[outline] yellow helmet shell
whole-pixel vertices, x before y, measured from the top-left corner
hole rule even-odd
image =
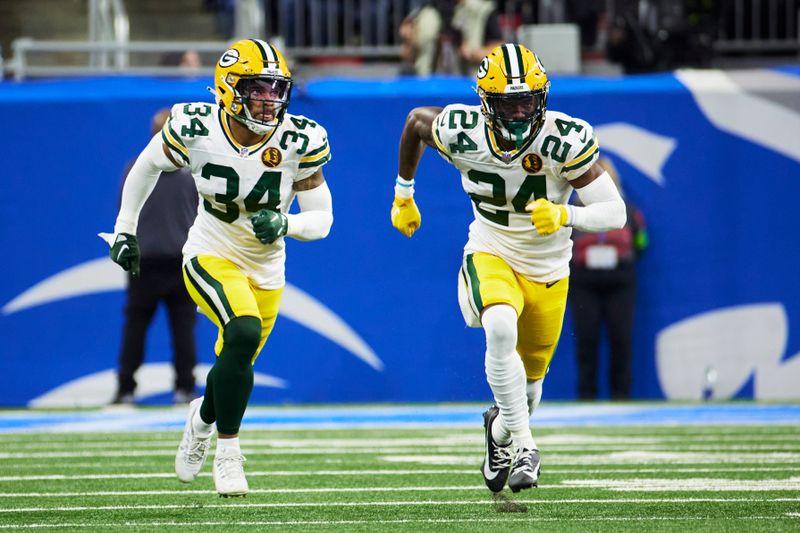
[[[291,74],[284,58],[277,49],[265,41],[256,39],[247,39],[238,41],[222,54],[215,68],[215,92],[221,106],[230,114],[234,116],[240,116],[243,111],[243,106],[239,95],[236,89],[236,85],[241,78],[283,78],[291,81]]]
[[[524,46],[513,43],[507,43],[493,49],[482,61],[478,69],[477,78],[477,85],[479,94],[510,94],[522,92],[534,92],[547,88],[548,80],[545,69],[536,54]]]

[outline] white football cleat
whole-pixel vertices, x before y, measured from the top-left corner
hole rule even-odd
[[[244,474],[243,465],[245,458],[240,451],[232,451],[222,452],[218,449],[213,463],[212,474],[218,494],[223,497],[240,496],[246,496],[249,490],[248,484]]]
[[[175,470],[178,478],[181,482],[188,483],[196,479],[206,460],[210,449],[211,439],[213,432],[207,436],[201,436],[196,434],[193,428],[192,420],[194,415],[199,409],[204,397],[199,397],[189,403],[189,409],[186,420],[183,434],[175,460]]]

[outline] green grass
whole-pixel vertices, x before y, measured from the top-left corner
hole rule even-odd
[[[174,477],[173,462],[180,432],[9,434],[0,435],[0,528],[36,527],[69,530],[114,531],[214,530],[237,531],[273,530],[288,531],[590,531],[800,531],[800,426],[744,426],[690,427],[551,427],[534,432],[543,455],[540,488],[513,494],[508,490],[494,499],[484,486],[479,470],[482,457],[482,429],[426,428],[244,431],[242,441],[251,493],[245,498],[221,499],[214,492],[209,463],[194,484],[180,484]]]

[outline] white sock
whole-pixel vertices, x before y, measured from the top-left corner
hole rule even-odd
[[[511,434],[501,414],[496,417],[496,418],[492,427],[492,438],[496,444],[505,445],[511,441]]]
[[[217,444],[216,453],[221,455],[234,454],[241,454],[240,446],[240,442],[238,436],[233,438],[217,438]]]
[[[502,425],[508,428],[512,440],[517,448],[523,447],[531,449],[534,445],[529,426],[525,389],[526,379],[523,363],[515,351],[517,339],[517,314],[513,307],[503,304],[491,306],[483,312],[481,321],[485,331],[487,345],[485,363],[487,379],[492,390],[502,419]]]
[[[528,401],[528,408],[529,414],[531,417],[539,404],[542,396],[543,377],[541,379],[527,383],[526,390]]]
[[[209,424],[202,420],[200,416],[200,408],[194,414],[191,421],[193,429],[195,433],[201,436],[207,436],[213,433],[214,429],[213,423]]]

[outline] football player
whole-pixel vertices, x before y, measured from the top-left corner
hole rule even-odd
[[[191,402],[175,464],[178,480],[189,483],[196,478],[207,457],[215,423],[218,437],[212,472],[217,492],[224,496],[240,496],[248,493],[238,433],[253,385],[253,365],[274,325],[284,284],[285,236],[305,241],[325,238],[333,221],[331,196],[321,169],[331,156],[325,128],[308,118],[287,113],[292,87],[292,77],[282,54],[267,42],[255,39],[238,41],[222,54],[215,68],[214,91],[217,103],[183,103],[173,106],[169,120],[138,157],[125,185],[113,235],[108,237],[112,259],[126,270],[139,271],[139,258],[136,234],[138,215],[160,172],[190,167],[199,193],[199,210],[183,250],[183,276],[189,293],[205,315],[220,329],[215,347],[216,360],[207,377],[205,396]],[[301,213],[289,214],[289,206],[297,196]]]
[[[598,142],[588,122],[546,108],[550,84],[539,58],[526,47],[512,43],[496,47],[482,60],[477,73],[477,90],[481,105],[452,104],[444,108],[422,107],[410,111],[400,140],[398,173],[391,215],[392,225],[409,238],[420,228],[421,215],[414,201],[414,179],[425,144],[434,148],[460,172],[462,187],[471,200],[474,214],[459,276],[459,303],[468,326],[483,327],[486,339],[485,370],[496,404],[484,413],[485,455],[482,470],[487,488],[498,493],[507,484],[514,492],[538,486],[540,456],[530,428],[530,417],[540,401],[543,381],[560,336],[567,298],[572,226],[585,231],[604,231],[624,226],[626,208],[611,178],[598,164]],[[585,207],[570,206],[567,202],[574,188]]]

